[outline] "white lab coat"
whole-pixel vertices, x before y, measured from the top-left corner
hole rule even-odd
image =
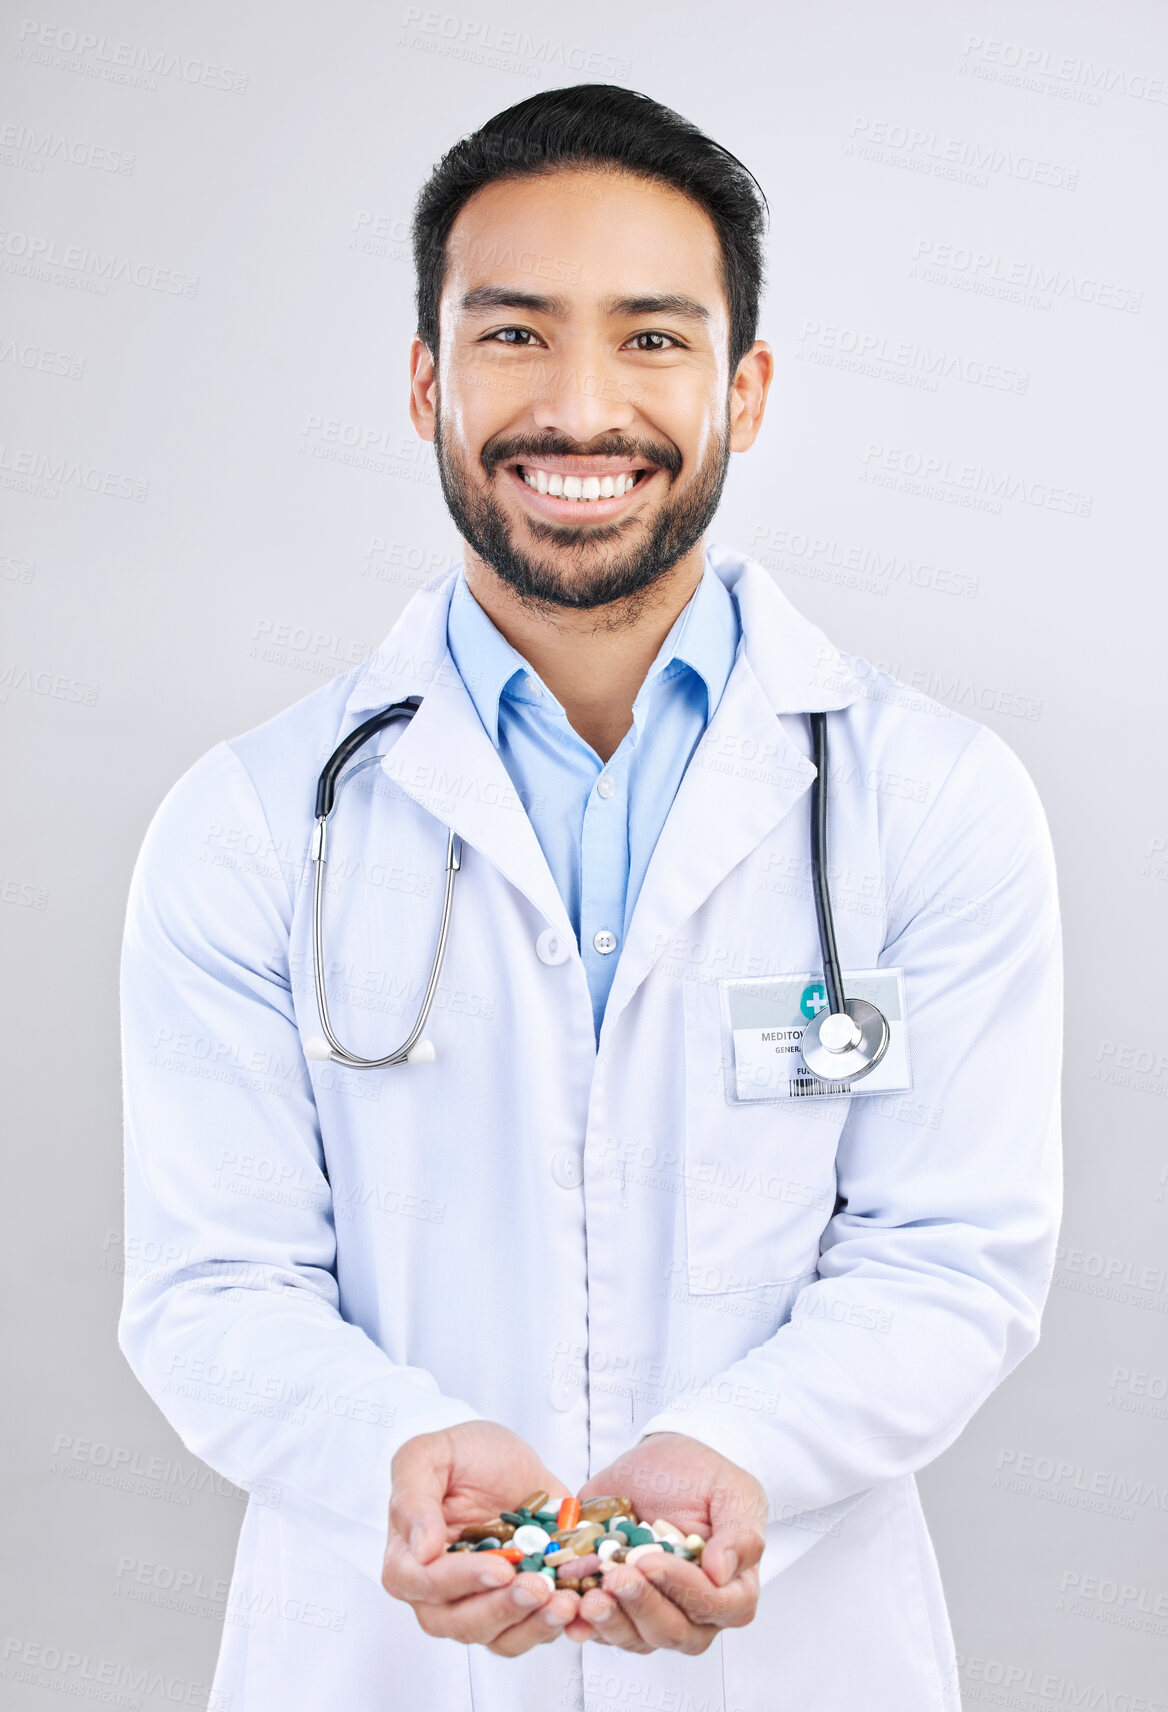
[[[938,1455],[1036,1340],[1058,1219],[1059,934],[1053,861],[1039,800],[1019,761],[991,732],[836,651],[750,560],[715,546],[709,559],[737,599],[745,637],[725,693],[675,800],[640,893],[596,1048],[588,988],[566,912],[526,814],[445,651],[449,575],[418,592],[372,660],[198,761],[171,790],[151,823],[131,885],[123,965],[127,1284],[119,1336],[128,1361],[190,1450],[248,1492],[212,1701],[236,1712],[414,1712],[532,1712],[583,1706],[601,1712],[949,1712],[958,1705],[950,1627],[912,1473]],[[481,1416],[508,1424],[573,1488],[654,1427],[688,1432],[755,1472],[772,1497],[758,1616],[695,1658],[557,1641],[514,1661],[429,1636],[380,1586],[392,1452],[412,1435]],[[901,1096],[739,1103],[726,1099],[720,979],[820,969],[808,860],[810,709],[839,710],[832,720],[831,870],[843,966],[904,968],[914,1087]],[[309,847],[316,775],[339,738],[374,710],[416,692],[421,712],[378,736],[336,810],[325,924],[332,1016],[344,1043],[369,1056],[391,1050],[413,1021],[436,925],[446,824],[465,841],[446,964],[430,1027],[436,1063],[364,1072],[305,1062],[300,1042],[319,1030],[311,982]]]

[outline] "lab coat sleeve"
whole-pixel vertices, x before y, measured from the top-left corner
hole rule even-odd
[[[804,1550],[867,1490],[919,1470],[949,1446],[987,1396],[1035,1344],[1053,1262],[1061,1202],[1059,1083],[1061,1051],[1061,956],[1055,871],[1046,823],[1033,785],[1007,745],[983,728],[957,759],[890,883],[883,967],[904,967],[913,1088],[910,1094],[854,1098],[836,1153],[841,1203],[823,1233],[817,1276],[798,1294],[790,1321],[725,1371],[691,1403],[680,1398],[642,1426],[642,1435],[669,1430],[697,1438],[757,1476],[770,1496],[768,1543],[789,1536],[778,1557],[801,1555],[790,1535],[804,1528]],[[766,1396],[769,1411],[737,1407],[730,1398],[740,1381],[749,1397]]]
[[[292,898],[259,797],[236,751],[224,743],[202,758],[169,793],[151,823],[132,878],[123,944],[121,981],[125,1132],[125,1291],[117,1336],[129,1365],[191,1451],[262,1503],[297,1511],[357,1568],[379,1579],[387,1531],[391,1457],[407,1438],[481,1417],[468,1403],[443,1396],[430,1373],[394,1362],[340,1310],[332,1204],[314,1099],[294,1016],[287,965]]]

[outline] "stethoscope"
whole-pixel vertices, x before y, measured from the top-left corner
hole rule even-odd
[[[805,1068],[817,1079],[846,1086],[870,1072],[882,1060],[889,1043],[888,1023],[879,1008],[864,1000],[846,997],[839,964],[827,871],[827,782],[828,762],[826,714],[810,712],[816,773],[811,798],[811,866],[827,1003],[802,1031],[800,1045]],[[395,719],[411,719],[421,705],[421,696],[411,696],[382,710],[347,734],[326,762],[317,782],[311,852],[313,867],[313,956],[315,991],[322,1033],[304,1042],[305,1056],[317,1062],[330,1060],[350,1068],[372,1069],[405,1063],[420,1064],[435,1061],[435,1048],[423,1034],[436,994],[447,943],[456,875],[461,867],[461,840],[448,828],[442,911],[432,963],[416,1021],[399,1047],[379,1058],[365,1058],[345,1048],[335,1034],[329,1013],[323,947],[323,914],[328,820],[334,809],[340,770],[371,737]]]

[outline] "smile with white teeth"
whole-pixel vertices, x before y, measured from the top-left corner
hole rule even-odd
[[[540,493],[571,500],[582,501],[620,497],[630,490],[647,471],[640,470],[601,477],[565,475],[517,466],[525,483]]]

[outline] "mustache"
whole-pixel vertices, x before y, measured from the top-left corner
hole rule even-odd
[[[583,445],[563,435],[526,436],[501,436],[486,442],[479,457],[487,475],[492,476],[499,464],[515,460],[534,460],[542,456],[603,456],[645,460],[664,470],[673,478],[681,471],[682,457],[677,448],[614,433],[600,436]]]

